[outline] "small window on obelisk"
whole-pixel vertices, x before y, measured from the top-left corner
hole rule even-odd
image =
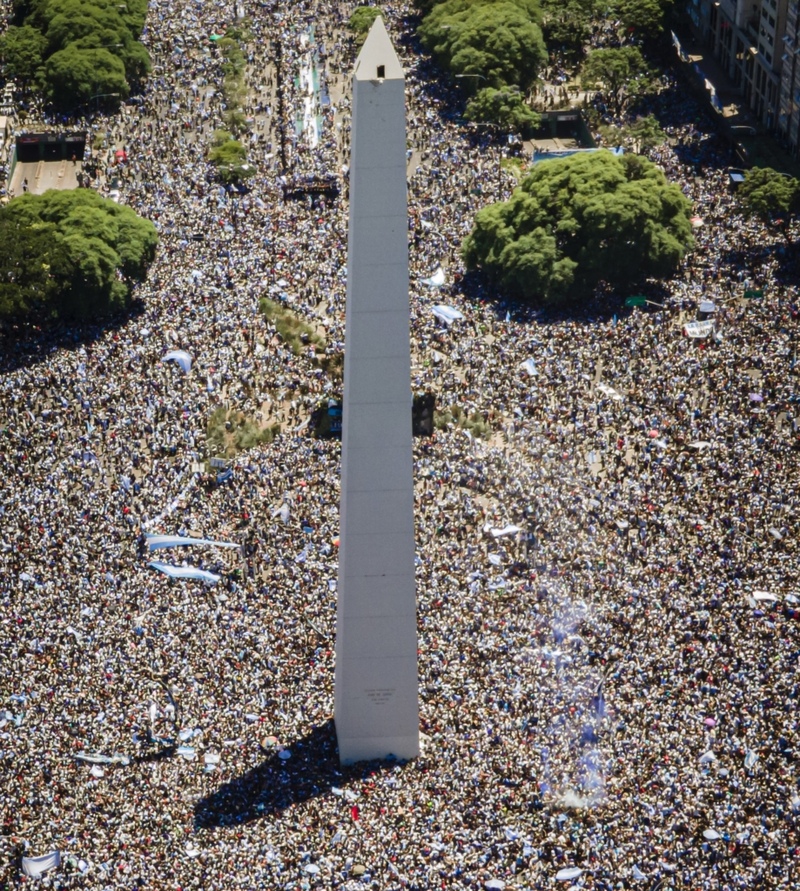
[[[385,66],[380,64],[377,68],[377,77],[380,78],[385,78]]]

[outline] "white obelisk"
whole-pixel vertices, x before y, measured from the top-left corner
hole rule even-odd
[[[413,499],[405,108],[403,71],[381,18],[374,22],[356,62],[353,79],[341,491],[335,686],[335,719],[340,761],[345,764],[392,755],[405,759],[419,755],[419,724]]]

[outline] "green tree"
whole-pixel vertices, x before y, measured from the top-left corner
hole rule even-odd
[[[599,130],[605,142],[612,146],[622,145],[638,153],[643,153],[657,145],[663,144],[667,138],[656,117],[652,114],[647,116],[639,116],[634,121],[616,125],[600,125]]]
[[[74,0],[14,0],[15,20],[22,21],[45,33],[51,21],[58,15],[70,16],[74,13],[81,13],[86,10],[95,15],[112,15],[116,21],[121,21],[132,37],[138,38],[144,26],[149,0],[126,0],[125,4],[114,0],[93,0],[89,3],[81,3]]]
[[[132,37],[138,40],[142,33],[145,23],[149,5],[149,0],[128,0],[123,4],[119,3],[118,0],[105,0],[104,5],[109,5],[117,8]],[[52,0],[52,2],[57,4],[61,0]]]
[[[69,251],[58,236],[55,225],[36,221],[32,225],[18,226],[4,224],[0,213],[0,318],[19,317],[36,314],[47,317],[61,290],[73,279],[74,267]]]
[[[13,16],[15,23],[23,23],[31,26],[43,33],[46,28],[47,21],[46,10],[46,6],[51,0],[12,0],[13,8]]]
[[[519,90],[497,90],[490,87],[481,90],[468,103],[466,109],[466,118],[474,122],[483,123],[491,123],[515,133],[523,133],[538,126],[540,122],[540,115],[527,106]]]
[[[82,50],[71,44],[65,49],[56,52],[48,58],[45,67],[46,94],[50,100],[62,107],[76,108],[89,102],[92,98],[101,94],[117,94],[123,98],[128,95],[129,89],[124,66],[121,60],[106,49]]]
[[[420,26],[419,33],[423,43],[452,74],[480,74],[495,89],[515,83],[525,89],[532,85],[547,57],[547,52],[538,22],[540,18],[537,0],[446,0],[433,7]]]
[[[416,4],[424,16],[428,15],[435,7],[447,4],[452,9],[465,8],[476,5],[490,5],[498,1],[496,0],[416,0]],[[541,4],[540,0],[512,0],[516,6],[528,13],[532,19],[538,22],[541,16]]]
[[[247,162],[247,151],[245,145],[233,138],[230,132],[223,130],[216,130],[212,137],[212,145],[208,155],[208,160],[216,168],[217,174],[223,183],[234,184],[253,176],[256,172],[254,166]]]
[[[616,115],[620,115],[626,106],[649,90],[652,84],[652,74],[639,48],[635,46],[624,46],[620,48],[599,49],[591,52],[584,63],[581,73],[582,83],[585,89],[602,89],[612,110]]]
[[[39,51],[45,65],[34,66],[47,98],[60,107],[73,110],[98,93],[117,93],[128,96],[130,82],[141,82],[150,70],[150,59],[144,46],[138,41],[147,14],[147,0],[134,0],[121,4],[113,0],[97,0],[87,3],[82,0],[15,0],[15,20],[24,19],[24,29],[28,30],[26,37],[26,64],[29,70],[35,61],[31,31],[38,32],[44,42]]]
[[[3,76],[7,79],[18,79],[24,88],[33,81],[42,65],[46,41],[39,31],[29,26],[10,26],[0,37],[0,58]]]
[[[227,36],[217,42],[217,49],[222,53],[224,60],[223,66],[223,71],[226,77],[234,77],[243,75],[246,65],[246,58],[242,49],[238,43],[232,38]]]
[[[82,38],[97,36],[100,44],[109,44],[121,42],[126,29],[117,9],[84,3],[79,0],[64,0],[58,5],[56,13],[49,19],[45,33],[50,53],[66,48],[70,44]]]
[[[800,184],[797,179],[786,176],[771,168],[755,168],[747,171],[743,184],[739,186],[737,195],[741,204],[746,211],[767,221],[771,220],[778,216],[787,216],[794,210],[798,200]]]
[[[371,6],[359,6],[354,10],[349,19],[348,25],[350,29],[359,41],[363,41],[376,19],[382,15],[382,11],[379,7]]]
[[[118,54],[123,63],[129,83],[142,83],[150,72],[152,67],[150,56],[143,44],[136,40],[126,37],[122,48],[118,50]]]
[[[611,13],[618,15],[624,27],[645,39],[651,39],[662,33],[665,27],[666,17],[673,4],[673,0],[615,0],[611,6]]]
[[[677,185],[668,183],[662,171],[646,159],[636,155],[616,156],[604,150],[538,163],[508,201],[491,205],[478,212],[473,229],[463,244],[463,255],[468,269],[479,269],[493,282],[512,296],[531,301],[558,303],[587,295],[600,280],[621,284],[631,282],[645,276],[665,275],[674,270],[692,243],[691,206]]]
[[[102,316],[127,306],[134,283],[143,279],[155,255],[158,235],[152,223],[137,216],[133,210],[103,198],[92,190],[52,191],[37,196],[25,194],[0,209],[0,315],[11,316],[36,313],[41,316],[89,318]]]
[[[238,28],[229,28],[226,33],[226,37],[216,43],[224,59],[223,67],[224,77],[222,87],[222,92],[225,102],[224,125],[232,135],[238,137],[248,130],[248,121],[243,109],[247,98],[247,88],[244,75],[246,64],[246,59],[243,49],[237,41],[244,40],[248,32]]]
[[[597,14],[597,0],[542,0],[542,29],[545,42],[549,49],[557,48],[577,58],[583,54],[585,45],[591,34],[591,26]]]
[[[151,61],[146,49],[141,43],[132,39],[126,32],[121,35],[115,35],[108,32],[102,32],[73,41],[70,46],[80,50],[95,49],[104,49],[121,60],[125,70],[126,79],[130,82],[140,82],[144,80],[151,68]]]

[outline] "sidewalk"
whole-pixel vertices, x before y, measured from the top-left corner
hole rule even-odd
[[[680,35],[680,41],[684,59],[683,69],[699,90],[704,93],[707,101],[711,104],[712,95],[709,84],[718,98],[721,109],[713,106],[722,119],[724,124],[728,128],[740,126],[761,129],[757,118],[746,105],[742,88],[735,86],[708,48],[704,47],[690,35]]]
[[[770,167],[795,177],[800,177],[800,165],[759,122],[755,115],[745,104],[743,90],[733,84],[723,69],[708,50],[703,48],[695,39],[681,37],[681,47],[687,60],[683,64],[682,69],[698,91],[711,104],[710,84],[718,97],[722,110],[716,109],[723,129],[735,144],[743,166]],[[743,128],[751,128],[750,132]]]
[[[48,161],[20,162],[16,165],[12,179],[8,186],[9,194],[16,196],[23,195],[23,179],[28,181],[28,191],[32,194],[41,194],[50,189],[73,189],[78,187],[77,175],[82,169],[82,162],[73,163],[63,159],[58,161]]]

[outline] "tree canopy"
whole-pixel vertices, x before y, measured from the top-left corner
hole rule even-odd
[[[6,76],[20,76],[25,86],[36,76],[41,75],[43,90],[48,99],[61,108],[75,110],[100,94],[129,95],[131,84],[143,80],[150,68],[150,58],[138,38],[143,28],[147,7],[147,0],[135,0],[122,4],[108,0],[22,0],[14,5],[16,19],[24,23],[22,27],[12,28],[0,39],[0,54]],[[20,68],[25,71],[25,76],[14,72]]]
[[[46,42],[46,38],[35,28],[28,26],[10,26],[0,37],[0,62],[5,79],[17,79],[24,86],[34,80],[42,65]]]
[[[227,138],[242,136],[249,127],[244,107],[247,97],[247,86],[245,82],[246,58],[241,44],[250,36],[241,28],[228,28],[225,37],[217,42],[217,48],[223,56],[223,68],[224,75],[222,90],[226,108],[224,115],[225,130],[216,131],[215,138],[223,132]],[[244,162],[244,153],[240,161]]]
[[[779,216],[786,216],[795,209],[800,197],[800,182],[796,179],[786,176],[771,168],[755,168],[747,171],[743,183],[738,187],[737,196],[746,211],[767,221]]]
[[[89,3],[77,3],[73,0],[14,0],[14,13],[15,21],[25,21],[42,32],[46,32],[50,22],[56,15],[66,12],[69,14],[76,7],[90,8],[99,12],[108,9],[115,18],[121,21],[132,37],[138,38],[144,26],[149,0],[126,0],[125,4],[114,0],[93,0]]]
[[[419,34],[424,44],[437,58],[440,64],[455,75],[471,74],[483,76],[488,85],[497,88],[515,84],[525,89],[532,85],[547,57],[547,53],[539,23],[541,17],[538,0],[447,0],[434,6],[424,19],[419,29]]]
[[[509,295],[532,302],[557,303],[587,295],[600,280],[621,284],[646,276],[667,275],[675,269],[692,242],[691,205],[677,185],[669,183],[661,170],[643,157],[631,155],[616,156],[606,150],[538,163],[507,202],[493,204],[478,212],[473,229],[462,247],[468,269],[478,269]]]
[[[666,17],[673,4],[673,0],[615,0],[611,5],[611,9],[614,14],[618,15],[624,27],[638,36],[647,39],[656,37],[665,29]]]
[[[208,156],[208,160],[216,169],[219,179],[226,184],[235,184],[253,176],[255,172],[255,167],[247,162],[247,149],[243,143],[233,138],[230,132],[223,130],[218,130],[213,133],[212,144]]]
[[[96,6],[75,0],[64,0],[53,17],[49,20],[45,35],[50,53],[60,50],[79,39],[96,35],[99,42],[115,43],[121,41],[124,25],[117,11],[107,7]]]
[[[122,61],[105,49],[82,50],[73,44],[49,56],[45,66],[47,84],[46,92],[49,99],[59,106],[75,108],[90,101],[93,97],[106,96],[113,94],[123,98],[127,96],[129,90]]]
[[[68,191],[49,190],[42,195],[25,194],[0,209],[0,318],[36,314],[40,317],[90,318],[107,315],[124,308],[129,302],[133,284],[143,279],[157,249],[157,233],[152,223],[137,216],[133,210],[102,197],[92,190],[79,189]]]
[[[618,48],[599,49],[590,52],[580,74],[584,89],[602,89],[613,112],[618,115],[635,99],[649,90],[652,83],[652,74],[639,48],[631,45]]]
[[[467,119],[477,123],[493,123],[515,133],[521,133],[537,127],[540,122],[540,115],[525,104],[522,94],[517,90],[497,90],[490,87],[479,91],[467,104],[465,115]]]
[[[639,116],[632,120],[627,120],[619,124],[606,125],[600,124],[599,131],[606,145],[611,146],[623,145],[626,149],[641,154],[654,147],[665,142],[668,138],[655,115],[651,114],[646,116]]]
[[[363,39],[369,31],[375,20],[382,15],[381,8],[373,6],[358,6],[352,13],[348,22],[350,30],[359,38]]]
[[[551,49],[560,49],[573,57],[579,57],[583,53],[585,45],[590,37],[592,23],[597,15],[598,0],[541,0],[542,16],[542,31],[547,46]]]

